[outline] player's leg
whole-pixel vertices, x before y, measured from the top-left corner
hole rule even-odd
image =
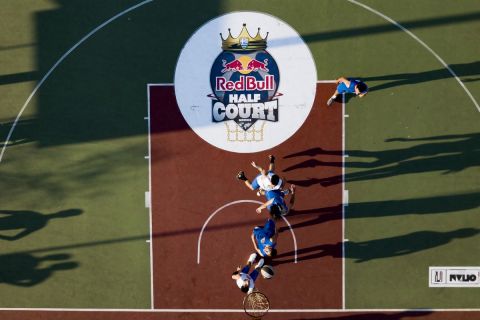
[[[264,263],[264,258],[260,259],[254,268],[254,269],[250,274],[251,279],[255,282],[259,274],[261,268],[263,267]]]
[[[344,93],[348,91],[348,88],[344,82],[340,82],[337,86],[337,87],[334,93],[329,99],[327,102],[327,106],[331,106],[333,102],[334,101],[335,101],[338,95]]]
[[[247,261],[247,264],[242,268],[241,272],[244,273],[248,274],[249,271],[251,266],[252,266],[257,256],[257,254],[256,253],[252,253],[249,257]]]

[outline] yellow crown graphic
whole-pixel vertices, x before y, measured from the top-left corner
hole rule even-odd
[[[262,50],[266,49],[267,45],[268,31],[265,38],[260,37],[260,28],[258,28],[257,35],[254,37],[251,36],[248,31],[245,22],[241,31],[239,35],[235,38],[231,36],[230,28],[228,29],[229,33],[228,37],[224,40],[221,32],[220,36],[222,40],[222,50],[229,51],[241,51],[258,50]]]

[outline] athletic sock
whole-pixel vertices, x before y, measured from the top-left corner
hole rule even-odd
[[[262,257],[262,260],[261,258],[255,267],[255,269],[260,268],[264,265],[264,260]]]

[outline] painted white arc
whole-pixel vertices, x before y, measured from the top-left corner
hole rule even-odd
[[[10,129],[1,151],[0,154],[0,163],[1,163],[7,146],[18,122],[29,103],[38,90],[50,75],[66,57],[84,42],[94,34],[101,29],[113,21],[129,12],[138,8],[144,5],[153,1],[154,0],[146,0],[123,11],[114,16],[98,26],[85,36],[60,57],[60,58],[50,69],[38,83],[33,90],[22,107],[17,116],[11,128]]]
[[[253,203],[261,205],[263,203],[257,200],[238,200],[226,204],[219,208],[209,215],[209,216],[203,225],[201,230],[199,236],[197,243],[197,264],[200,264],[201,242],[204,230],[205,230],[208,224],[213,218],[217,213],[230,206],[241,203]],[[295,235],[293,230],[290,224],[286,218],[282,217],[289,227],[289,228],[291,232],[294,243],[294,252],[295,254],[294,259],[294,263],[297,263],[297,243]]]
[[[414,34],[410,31],[397,22],[391,18],[372,8],[366,5],[361,3],[354,0],[346,0],[351,3],[361,7],[379,16],[393,24],[403,31],[405,32],[415,40],[432,54],[449,72],[455,79],[463,89],[469,97],[479,112],[480,112],[480,106],[471,93],[468,89],[456,74],[442,58],[432,49],[424,42]]]

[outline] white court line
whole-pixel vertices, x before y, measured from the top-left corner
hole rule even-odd
[[[405,32],[420,44],[426,49],[446,68],[459,84],[467,94],[470,98],[479,112],[480,112],[480,107],[478,103],[468,89],[459,78],[456,74],[442,58],[432,49],[424,42],[414,34],[410,31],[391,18],[368,6],[354,0],[346,0],[351,3],[361,7],[379,16],[393,24]]]
[[[317,83],[336,83],[336,80],[317,80]]]
[[[104,313],[113,312],[152,313],[244,313],[245,309],[183,309],[179,308],[177,309],[173,308],[169,309],[102,309],[86,308],[84,309],[76,308],[0,308],[0,311],[34,311],[57,312],[100,312]],[[426,308],[422,309],[270,309],[268,313],[345,313],[388,312],[404,312],[408,313],[423,312],[479,312],[480,308],[460,309],[429,309]]]
[[[345,158],[346,160],[345,154],[346,138],[345,115],[345,94],[342,94],[342,309],[346,309],[346,304],[345,287],[346,283],[345,276],[345,234],[345,193],[349,191],[345,191]]]
[[[0,154],[0,163],[1,163],[7,146],[9,142],[15,128],[19,120],[27,106],[31,100],[38,90],[49,76],[66,57],[79,46],[94,34],[101,29],[113,21],[131,11],[137,9],[137,8],[153,1],[154,0],[146,0],[123,11],[114,16],[101,24],[85,36],[72,47],[65,53],[61,57],[50,69],[39,82],[31,93],[19,112],[11,128],[10,129],[1,151]]]
[[[233,201],[226,204],[216,210],[212,213],[210,215],[204,223],[200,232],[197,244],[197,264],[200,264],[200,250],[203,233],[211,219],[219,212],[229,206],[241,203],[248,203],[263,204],[263,203],[257,200],[236,200],[238,201]],[[282,217],[289,227],[290,230],[294,241],[294,251],[295,255],[294,259],[294,263],[297,263],[297,244],[295,235],[293,230],[290,224],[286,218],[282,216]]]
[[[150,98],[150,85],[147,85],[147,113],[148,123],[148,161],[149,175],[148,179],[149,179],[148,183],[149,191],[148,191],[150,199],[149,204],[150,204],[149,209],[149,237],[150,271],[150,280],[151,308],[154,309],[154,274],[153,270],[154,266],[153,261],[153,251],[152,232],[153,228],[152,223],[152,203],[151,199],[152,199],[151,164],[151,129]]]

